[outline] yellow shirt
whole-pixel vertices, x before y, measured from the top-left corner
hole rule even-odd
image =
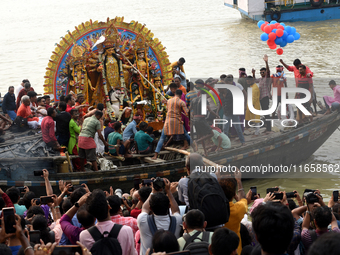
[[[239,201],[235,203],[231,202],[229,202],[230,210],[230,214],[229,221],[223,226],[233,231],[238,235],[240,242],[237,250],[239,255],[240,253],[241,255],[242,247],[240,232],[240,225],[241,221],[244,217],[244,214],[246,214],[248,209],[247,204],[247,200],[243,198]]]
[[[256,83],[255,83],[251,86],[250,86],[252,89],[252,102],[255,109],[260,110],[261,110],[260,99],[260,91]],[[250,112],[248,105],[247,108],[245,116],[245,120],[248,120],[246,121],[253,119],[260,119],[260,116],[258,115],[256,115]]]

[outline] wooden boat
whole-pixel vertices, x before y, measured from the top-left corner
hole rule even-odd
[[[56,193],[59,180],[69,181],[76,185],[83,183],[88,184],[91,189],[97,188],[108,189],[111,185],[114,189],[120,188],[127,193],[133,186],[134,178],[145,179],[158,176],[169,178],[174,181],[186,174],[184,154],[174,151],[161,151],[159,158],[155,161],[151,160],[151,155],[142,155],[134,154],[133,158],[123,162],[109,156],[105,157],[111,159],[117,168],[112,170],[102,171],[58,173],[59,166],[66,160],[66,156],[56,155],[34,157],[34,153],[42,149],[42,143],[36,141],[42,138],[40,134],[23,135],[0,145],[0,187],[17,186],[29,186],[31,190],[44,192],[45,186],[43,178],[33,175],[33,170],[49,169],[51,183]],[[313,122],[301,127],[252,138],[246,137],[246,146],[242,146],[237,142],[233,142],[233,148],[209,154],[207,158],[216,163],[227,166],[261,166],[270,164],[274,166],[286,165],[285,166],[297,165],[310,157],[333,133],[340,126],[340,115],[337,111],[329,115],[316,117]],[[248,173],[243,177],[250,178],[265,177],[260,173]],[[21,151],[25,152],[32,146],[28,153],[19,153],[18,144],[21,144]]]

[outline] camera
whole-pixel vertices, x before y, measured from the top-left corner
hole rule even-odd
[[[304,195],[306,199],[307,204],[311,204],[315,203],[319,201],[319,198],[312,192],[306,192],[308,193],[304,193]]]
[[[157,178],[153,180],[153,187],[156,191],[160,191],[160,190],[164,189],[165,185],[164,183],[164,179],[163,178],[157,177]]]

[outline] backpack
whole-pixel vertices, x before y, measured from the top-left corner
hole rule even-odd
[[[152,214],[147,216],[147,220],[150,231],[153,237],[157,230],[158,230],[156,225],[155,222],[154,215]],[[175,235],[176,229],[176,225],[177,221],[175,217],[173,216],[169,216],[170,218],[170,222],[169,229],[167,229]],[[150,251],[153,251],[153,248],[151,244]]]
[[[210,232],[203,232],[203,233],[202,239],[198,238],[198,234],[199,236],[202,232],[198,231],[198,232],[193,235],[194,236],[187,235],[183,235],[183,239],[184,238],[186,242],[183,248],[183,252],[185,250],[189,250],[191,254],[192,255],[208,255],[209,253],[208,246],[209,248],[209,242]],[[202,240],[199,242],[194,242],[195,238],[196,239]]]
[[[224,224],[229,220],[230,213],[229,202],[224,193],[216,178],[215,178],[206,172],[195,172],[190,174],[188,184],[188,196],[190,209],[198,209],[204,213],[205,217],[206,222],[207,220],[207,228],[212,227],[219,225]]]
[[[17,116],[14,120],[10,130],[13,132],[23,132],[29,129],[27,118],[24,118],[20,116]]]
[[[120,229],[124,226],[117,224],[115,224],[109,234],[106,230],[102,235],[96,226],[94,226],[88,229],[88,230],[95,242],[92,247],[90,251],[93,255],[122,255],[122,251],[121,246],[117,239]],[[107,235],[106,237],[104,236]]]
[[[152,214],[147,216],[147,220],[150,231],[153,236],[158,229],[155,223],[154,215]],[[177,221],[175,217],[173,216],[169,216],[170,218],[170,225],[168,230],[174,234],[175,236],[176,229],[176,225]]]

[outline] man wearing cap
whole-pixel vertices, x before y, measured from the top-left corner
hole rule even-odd
[[[133,121],[127,125],[123,132],[123,142],[127,141],[129,139],[135,134],[137,133],[137,131],[136,127],[140,122],[142,119],[143,118],[139,115],[135,115],[133,118]]]

